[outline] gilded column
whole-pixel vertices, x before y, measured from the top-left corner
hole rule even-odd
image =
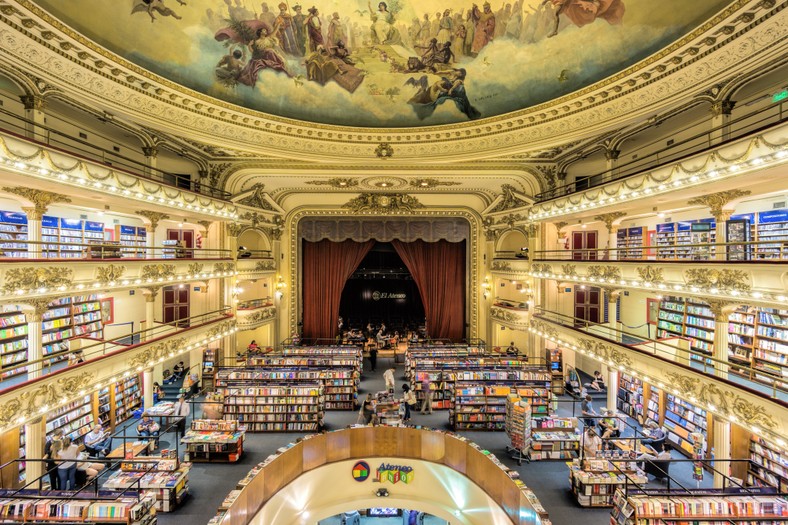
[[[159,288],[148,288],[145,297],[146,302],[145,305],[145,330],[141,336],[141,342],[144,342],[154,337],[150,330],[154,328],[155,312],[155,304],[156,298],[159,292]]]
[[[688,205],[703,205],[708,207],[716,222],[715,235],[717,244],[723,244],[727,241],[725,237],[726,231],[726,222],[730,217],[733,212],[731,203],[743,197],[751,194],[751,191],[747,190],[734,189],[701,196],[687,201]],[[722,260],[726,260],[727,255],[725,246],[717,246],[715,251],[715,259]]]
[[[169,219],[171,217],[165,213],[155,212],[146,210],[136,211],[136,214],[144,218],[146,231],[146,259],[152,259],[157,258],[155,252],[156,242],[155,235],[156,229],[160,221]]]
[[[146,146],[142,147],[142,151],[145,158],[146,174],[150,174],[156,171],[157,163],[158,148],[155,146]]]
[[[153,406],[153,368],[148,368],[143,370],[142,374],[143,378],[143,388],[144,404],[143,408],[147,410],[149,408]]]
[[[27,359],[30,364],[27,366],[28,380],[32,380],[41,376],[43,371],[42,317],[52,299],[39,299],[28,302],[32,308],[32,312],[27,312],[28,330],[28,340]]]
[[[42,235],[42,219],[44,211],[40,211],[38,207],[23,207],[22,209],[25,213],[27,217],[27,254],[29,259],[38,259],[42,258],[42,247],[41,243]]]
[[[24,95],[19,97],[24,106],[25,112],[25,117],[27,121],[25,124],[25,137],[47,143],[48,137],[46,130],[38,128],[43,128],[45,124],[45,115],[44,110],[46,106],[46,102],[44,97],[39,95]]]
[[[713,346],[714,368],[714,374],[721,378],[728,378],[728,351],[729,346],[728,337],[728,330],[729,316],[737,306],[720,301],[708,300],[714,319],[714,341]]]
[[[51,204],[60,202],[67,203],[71,203],[70,199],[58,194],[41,190],[19,186],[13,187],[2,187],[3,191],[21,197],[26,201],[32,204],[32,206],[27,206],[23,205],[22,209],[26,214],[28,221],[28,228],[27,237],[29,242],[27,245],[28,258],[39,258],[42,256],[41,237],[41,225],[42,218]]]
[[[38,459],[43,458],[46,435],[45,421],[42,416],[29,421],[24,425],[25,439],[25,458]],[[26,480],[28,482],[38,479],[47,472],[43,462],[33,461],[27,461],[25,466]],[[40,488],[40,485],[32,485],[31,488]]]

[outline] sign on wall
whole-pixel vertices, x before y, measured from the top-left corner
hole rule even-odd
[[[370,470],[369,464],[363,461],[359,461],[353,466],[352,471],[352,475],[354,479],[359,482],[362,482],[369,478]]]

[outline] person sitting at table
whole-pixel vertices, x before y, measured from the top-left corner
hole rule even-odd
[[[248,346],[247,348],[247,352],[250,353],[256,353],[260,351],[260,347],[259,346],[256,342],[256,340],[252,340]]]
[[[620,433],[619,422],[613,410],[606,410],[606,417],[599,422],[603,432],[602,439],[608,439],[612,437],[619,437]]]
[[[382,326],[378,331],[376,335],[376,340],[378,347],[382,349],[387,347],[387,338],[385,334],[384,329]]]
[[[594,376],[592,382],[583,384],[585,387],[593,389],[597,391],[601,391],[605,387],[604,378],[600,371],[594,371]]]
[[[648,446],[649,452],[640,454],[636,459],[639,463],[639,468],[644,469],[646,468],[646,461],[668,461],[672,459],[672,457],[670,453],[663,444],[659,445],[657,450]]]
[[[650,421],[647,425],[646,429],[644,433],[647,437],[641,441],[642,444],[648,446],[652,446],[656,444],[661,444],[665,442],[666,434],[663,428],[659,426],[656,422]]]
[[[158,423],[148,416],[144,416],[140,422],[137,426],[137,432],[139,437],[157,437],[159,434],[160,426]]]
[[[519,352],[519,350],[515,345],[513,341],[510,344],[507,348],[505,352],[507,356],[517,356]]]
[[[83,440],[85,451],[92,456],[106,455],[112,450],[111,443],[112,439],[108,431],[104,431],[101,425],[97,423],[91,431],[86,434]]]

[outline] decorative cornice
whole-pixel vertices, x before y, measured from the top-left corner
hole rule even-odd
[[[141,279],[146,280],[169,279],[175,276],[176,265],[172,264],[167,264],[161,263],[159,264],[155,264],[143,266],[141,270]]]
[[[538,273],[548,273],[548,274],[552,273],[552,266],[549,264],[539,263],[531,264],[531,272]]]
[[[734,392],[730,391],[723,391],[716,383],[703,381],[700,377],[694,377],[670,371],[664,371],[664,375],[670,378],[673,388],[677,390],[679,396],[693,403],[698,401],[715,407],[715,411],[728,418],[733,422],[742,423],[762,429],[772,430],[780,427],[774,417],[765,406],[750,402]]]
[[[617,283],[621,278],[621,270],[619,267],[611,265],[590,265],[586,270],[586,278],[594,278],[606,281],[615,280]]]
[[[15,187],[3,187],[2,189],[7,193],[19,196],[32,203],[35,208],[25,208],[29,220],[41,220],[42,216],[46,213],[49,206],[54,203],[71,203],[70,199],[59,194],[31,188],[17,186]]]
[[[500,200],[488,213],[495,213],[517,208],[521,208],[530,206],[531,202],[519,196],[516,188],[508,184],[501,185],[502,194]]]
[[[227,223],[227,231],[230,237],[238,237],[240,234],[246,228],[245,224],[232,222],[233,223]]]
[[[576,265],[572,264],[565,264],[561,266],[561,268],[562,274],[567,277],[572,277],[577,276],[577,269]]]
[[[238,325],[240,329],[245,330],[256,328],[268,321],[276,320],[277,314],[277,309],[272,306],[259,309],[247,313],[243,311],[238,311]]]
[[[268,260],[259,261],[256,263],[253,271],[266,271],[275,270],[276,266],[274,259],[266,259]]]
[[[653,284],[659,284],[664,282],[663,272],[663,268],[656,267],[650,265],[636,268],[636,272],[642,281]]]
[[[691,287],[711,289],[715,289],[721,292],[727,292],[731,291],[746,292],[751,290],[750,277],[748,273],[742,270],[698,268],[689,269],[684,272],[684,279],[686,284]]]
[[[49,290],[61,288],[65,289],[71,287],[73,280],[73,271],[71,268],[50,266],[46,267],[36,266],[32,267],[13,268],[8,269],[5,273],[3,290],[7,293],[12,293],[21,290],[25,292],[45,289]]]
[[[126,266],[110,264],[106,266],[98,266],[96,269],[96,280],[102,284],[113,283],[119,281],[126,271]]]
[[[416,179],[412,179],[409,181],[409,185],[414,188],[422,188],[427,189],[436,187],[441,186],[455,186],[462,184],[459,182],[447,181],[443,181],[433,178],[418,178]]]
[[[355,213],[399,213],[408,212],[425,207],[414,197],[406,194],[392,193],[373,193],[364,193],[352,199],[342,206],[343,207]]]
[[[214,263],[214,272],[219,274],[226,273],[235,273],[235,263]]]
[[[604,361],[611,362],[616,366],[622,365],[627,367],[632,366],[632,360],[626,353],[610,345],[597,340],[585,339],[580,339],[578,345],[593,357]]]
[[[134,213],[145,218],[150,223],[149,225],[150,229],[155,231],[160,221],[170,219],[169,215],[165,213],[146,210],[139,210]]]
[[[172,352],[174,352],[186,346],[187,339],[183,338],[172,339],[159,343],[147,348],[127,361],[129,368],[144,367],[148,366],[160,359],[166,358]]]
[[[204,268],[204,264],[200,263],[193,263],[188,265],[188,274],[191,275],[198,275],[202,273]]]
[[[724,191],[698,197],[686,202],[690,205],[700,205],[707,206],[710,210],[711,215],[718,221],[726,220],[730,213],[722,209],[732,201],[751,194],[750,190],[733,189],[733,190]]]
[[[491,317],[489,318],[499,321],[510,324],[523,324],[525,320],[516,314],[510,311],[505,309],[499,308],[492,306],[489,311]]]
[[[512,269],[511,265],[509,262],[498,260],[494,260],[490,267],[492,271],[511,271]]]
[[[390,144],[386,143],[380,143],[375,150],[375,154],[378,158],[383,159],[388,159],[392,157],[394,153],[394,148]]]
[[[256,183],[251,188],[251,193],[247,196],[235,201],[239,204],[269,211],[275,211],[273,207],[266,198],[265,185],[261,183]]]

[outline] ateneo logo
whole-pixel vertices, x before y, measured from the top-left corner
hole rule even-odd
[[[376,301],[380,300],[381,296],[381,293],[378,291],[374,291],[372,295],[372,299],[375,301]]]
[[[352,473],[353,477],[356,481],[361,482],[365,481],[369,477],[370,473],[370,469],[369,464],[363,461],[359,461],[353,466]]]

